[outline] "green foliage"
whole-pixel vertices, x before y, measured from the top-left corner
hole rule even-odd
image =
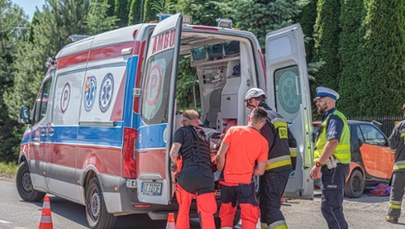
[[[27,18],[23,13],[21,8],[11,4],[11,1],[7,1],[1,0],[0,3],[0,143],[0,160],[5,161],[14,161],[17,157],[15,149],[18,148],[20,137],[20,133],[15,131],[15,126],[17,126],[16,120],[9,118],[9,110],[6,105],[6,100],[5,95],[13,90],[15,71],[13,64],[17,57],[17,53],[15,51],[27,36],[26,33],[28,30],[28,23]]]
[[[230,1],[227,8],[222,11],[225,11],[227,16],[234,19],[236,27],[245,30],[247,30],[253,33],[258,37],[261,47],[265,47],[265,37],[268,32],[276,30],[294,23],[294,19],[298,17],[302,9],[308,2],[307,0],[272,0],[268,1],[254,0],[238,0],[234,1]]]
[[[175,3],[170,1],[171,0],[161,0],[152,3],[152,9],[156,11],[158,13],[175,13]]]
[[[107,12],[109,8],[108,4],[107,3],[99,2],[92,2],[90,5],[89,11],[86,20],[87,26],[87,30],[89,35],[94,35],[103,32],[107,31],[113,28],[115,28],[118,26],[115,26],[119,20],[116,16],[107,16]]]
[[[106,13],[108,17],[109,16],[116,16],[115,13],[114,9],[115,5],[115,0],[104,0],[104,4],[105,2],[109,7]]]
[[[198,80],[196,70],[190,67],[190,56],[186,57],[183,57],[180,61],[179,67],[180,71],[179,70],[176,92],[176,102],[178,111],[183,111],[186,109],[193,109],[197,110],[197,107],[201,107],[200,99],[200,94],[198,84]]]
[[[226,14],[226,11],[230,11],[230,6],[227,5],[232,2],[230,0],[216,1],[194,0],[178,0],[177,2],[176,9],[184,15],[192,16],[192,23],[194,24],[209,25],[214,26],[217,24],[215,18],[223,18],[228,16],[231,14]]]
[[[158,0],[144,0],[144,6],[143,4],[144,9],[143,22],[157,21],[155,20],[157,20],[157,16],[156,16],[158,12],[153,8],[153,6]]]
[[[34,99],[46,71],[45,62],[48,56],[53,56],[65,45],[70,43],[69,36],[73,34],[91,34],[112,29],[115,17],[106,17],[107,5],[100,3],[91,3],[87,0],[47,0],[41,12],[37,12],[34,17],[34,22],[31,26],[31,33],[28,40],[19,47],[13,50],[16,55],[15,59],[11,65],[14,70],[13,80],[14,86],[12,90],[9,90],[4,93],[4,101],[7,106],[11,120],[16,120],[19,110],[22,105],[33,104]],[[16,126],[10,132],[15,136],[7,145],[8,151],[12,151],[16,158],[18,151],[18,144],[16,144],[20,139],[24,126]],[[14,150],[10,150],[12,145],[15,145]]]
[[[399,112],[399,106],[405,97],[405,1],[389,0],[384,1],[372,0],[365,0],[366,12],[366,16],[364,21],[365,31],[363,36],[364,42],[362,54],[364,54],[360,69],[361,75],[361,82],[359,86],[362,92],[359,104],[359,115],[382,115],[395,113]]]
[[[128,21],[128,25],[131,25],[141,23],[142,19],[143,9],[141,6],[143,0],[130,0],[129,5],[129,12]]]
[[[315,76],[318,84],[336,89],[338,91],[338,75],[340,71],[340,63],[338,57],[339,38],[340,30],[339,24],[340,8],[340,0],[318,0],[317,5],[317,15],[315,27],[314,26],[315,32],[314,36],[315,42],[315,61],[324,61],[325,63]]]
[[[342,112],[351,116],[356,116],[361,115],[358,103],[364,95],[362,94],[362,90],[359,90],[359,86],[361,81],[361,76],[362,60],[365,55],[362,52],[361,46],[362,42],[362,34],[364,29],[362,23],[365,16],[364,1],[357,1],[343,0],[341,4],[341,10],[340,23],[341,31],[339,39],[339,54],[341,66],[341,70],[339,78],[339,88],[340,98],[338,101],[339,108]]]
[[[298,22],[299,22],[303,30],[305,37],[306,59],[308,63],[312,62],[313,58],[314,41],[313,34],[314,30],[314,26],[316,19],[317,14],[316,7],[316,0],[309,0],[308,4],[303,7],[301,12],[296,20]]]
[[[0,177],[13,178],[14,178],[17,172],[18,167],[15,163],[7,162],[9,163],[0,162]]]
[[[128,25],[129,8],[129,4],[128,0],[115,0],[114,9],[114,16],[118,17],[119,19],[119,27],[123,27]]]

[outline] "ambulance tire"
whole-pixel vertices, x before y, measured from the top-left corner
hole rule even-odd
[[[365,181],[363,177],[363,174],[357,169],[355,170],[353,170],[351,175],[350,177],[346,183],[344,192],[346,197],[353,198],[359,198],[363,194],[365,187]]]
[[[85,199],[86,205],[85,204],[86,212],[86,217],[88,224],[90,228],[95,229],[114,228],[115,223],[117,217],[112,214],[108,214],[105,204],[104,199],[100,185],[99,180],[95,177],[90,180],[90,181],[86,189],[86,201]]]
[[[24,201],[31,202],[37,202],[43,199],[45,195],[45,193],[35,190],[32,184],[30,173],[28,165],[26,161],[23,161],[19,166],[17,171],[16,178],[16,187],[19,195]]]

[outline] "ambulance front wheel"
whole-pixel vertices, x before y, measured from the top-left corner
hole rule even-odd
[[[36,202],[42,200],[45,194],[45,193],[35,190],[32,184],[30,173],[28,165],[26,161],[24,161],[19,165],[18,170],[16,176],[16,182],[17,190],[19,195],[24,201],[31,202]]]
[[[115,223],[117,218],[113,215],[108,213],[105,204],[103,196],[98,179],[95,177],[90,180],[90,181],[86,189],[86,217],[89,227],[93,229],[97,229],[114,228]]]

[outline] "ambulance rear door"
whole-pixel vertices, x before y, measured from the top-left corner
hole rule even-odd
[[[297,141],[297,165],[295,171],[292,171],[285,191],[284,196],[298,198],[313,198],[313,181],[307,181],[312,163],[312,154],[313,148],[311,139],[312,135],[312,121],[310,91],[305,57],[304,36],[301,28],[299,24],[294,25],[272,32],[268,33],[266,37],[266,87],[269,105],[279,113],[286,119],[293,134]]]
[[[180,40],[182,21],[182,15],[176,14],[158,23],[153,32],[149,41],[143,75],[143,80],[141,88],[141,122],[138,132],[138,158],[139,162],[137,184],[138,199],[142,202],[156,204],[170,204],[172,196],[172,184],[171,180],[169,151],[173,134],[174,107],[177,73],[177,65],[179,56]]]

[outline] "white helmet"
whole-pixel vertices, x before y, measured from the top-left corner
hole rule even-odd
[[[248,90],[245,94],[245,100],[248,100],[252,98],[256,98],[262,96],[262,94],[265,98],[266,97],[265,93],[262,89],[258,88],[252,88]]]

